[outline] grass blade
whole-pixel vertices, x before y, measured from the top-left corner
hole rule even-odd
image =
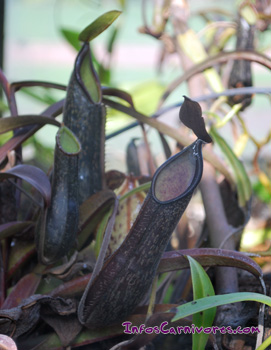
[[[210,133],[214,140],[218,145],[227,158],[233,169],[235,175],[238,195],[238,202],[241,207],[245,207],[247,203],[250,199],[252,194],[252,190],[250,181],[245,169],[242,163],[236,156],[230,147],[227,143],[217,132],[213,127],[210,131]]]
[[[245,301],[254,301],[262,303],[267,305],[271,308],[271,297],[262,294],[249,292],[241,292],[237,293],[234,293],[221,295],[217,295],[199,299],[196,301],[192,301],[177,307],[176,314],[172,320],[173,322],[193,314],[204,311],[208,309],[232,303],[240,302]]]
[[[191,273],[193,289],[193,297],[194,301],[202,298],[215,295],[213,287],[208,275],[200,264],[196,260],[189,256],[186,257],[189,261]],[[216,312],[216,308],[212,308],[203,312],[194,314],[193,317],[193,325],[200,327],[211,327],[215,317]],[[202,332],[198,333],[192,334],[192,342],[193,350],[204,349],[208,340],[209,335]]]

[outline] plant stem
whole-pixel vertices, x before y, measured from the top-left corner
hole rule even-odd
[[[210,234],[211,246],[214,247],[219,247],[224,238],[228,235],[232,228],[228,223],[224,209],[219,187],[215,178],[215,169],[205,161],[204,170],[200,187],[203,201],[206,213],[206,219]],[[219,294],[232,293],[238,291],[238,283],[236,271],[234,268],[222,267],[217,270],[216,277],[217,293]],[[233,239],[229,239],[224,246],[225,249],[235,250],[235,244]]]
[[[4,19],[5,15],[5,0],[0,0],[0,68],[3,69],[4,53],[4,29],[5,23]]]

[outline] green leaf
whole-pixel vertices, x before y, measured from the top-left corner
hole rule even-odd
[[[240,10],[240,13],[242,17],[246,20],[249,25],[255,25],[257,21],[257,15],[256,13],[250,5],[245,5],[247,6],[243,6]]]
[[[79,39],[78,41],[79,32],[72,30],[63,28],[59,30],[63,36],[70,45],[77,51],[78,51],[81,49],[81,45]]]
[[[113,31],[110,37],[109,38],[107,45],[107,51],[111,54],[113,51],[114,44],[116,40],[117,36],[119,32],[119,28],[117,26]]]
[[[271,193],[268,193],[265,186],[264,187],[263,183],[258,180],[253,186],[253,190],[260,199],[262,201],[266,203],[270,203],[271,201]]]
[[[243,132],[238,138],[235,143],[233,151],[238,156],[236,157],[240,157],[243,153],[246,147],[249,140],[249,135],[245,132]]]
[[[41,274],[32,273],[28,273],[23,276],[12,289],[10,293],[5,300],[2,306],[2,309],[10,309],[16,307],[20,304],[22,300],[27,298],[34,294],[35,294],[36,291],[39,284],[41,280]]]
[[[6,103],[2,100],[0,100],[0,111],[5,112],[3,111],[8,111],[9,109]]]
[[[189,256],[186,257],[189,261],[191,273],[193,289],[193,299],[195,300],[210,296],[214,296],[215,294],[212,284],[207,274],[203,268],[196,260]],[[203,312],[194,314],[193,317],[193,324],[198,327],[211,327],[216,313],[216,308],[212,308]],[[198,333],[192,334],[192,340],[193,350],[204,349],[206,344],[208,340],[209,335],[202,332]]]
[[[257,293],[243,292],[235,293],[221,295],[217,295],[199,299],[196,301],[192,301],[185,304],[181,305],[176,308],[177,310],[176,314],[171,321],[173,322],[193,314],[207,310],[216,307],[227,304],[245,301],[254,301],[262,303],[267,305],[271,308],[271,297],[261,294]],[[167,311],[172,313],[172,310]]]
[[[120,202],[124,201],[125,199],[130,197],[135,194],[138,193],[148,190],[151,186],[151,182],[147,182],[143,184],[138,186],[135,188],[134,188],[128,192],[123,195],[120,199]]]
[[[243,105],[242,103],[238,103],[240,104],[235,104],[232,108],[221,121],[216,124],[216,128],[220,128],[226,125],[231,119],[242,109]]]
[[[271,343],[271,336],[270,336],[255,350],[263,350],[267,349],[267,348]]]
[[[98,71],[98,75],[101,82],[102,83],[106,85],[110,85],[111,75],[111,70],[106,68],[103,64],[99,64]]]
[[[235,176],[237,188],[239,205],[244,208],[250,199],[252,194],[252,189],[250,181],[243,164],[236,156],[229,145],[227,143],[217,132],[212,126],[210,133],[214,140],[218,145],[221,149],[224,154],[227,158],[233,169]]]
[[[84,42],[88,42],[92,40],[100,34],[112,24],[118,17],[121,13],[121,11],[119,11],[113,10],[115,11],[110,11],[105,13],[99,17],[83,30],[79,35],[79,40]]]

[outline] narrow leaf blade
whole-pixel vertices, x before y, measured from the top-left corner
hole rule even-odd
[[[34,225],[34,222],[28,221],[13,221],[15,222],[11,222],[0,225],[0,240],[3,239],[10,237],[12,237],[18,233],[19,233],[26,229],[31,227],[31,225]]]
[[[246,270],[250,272],[257,277],[262,276],[262,271],[259,265],[246,255],[242,253],[230,250],[221,249],[215,248],[193,248],[195,249],[190,249],[174,251],[169,251],[164,253],[158,268],[158,272],[161,273],[183,269],[189,268],[189,264],[187,259],[184,257],[188,255],[191,256],[199,262],[203,267],[216,266],[220,266],[237,267]]]
[[[6,299],[3,305],[2,304],[2,309],[9,309],[18,306],[21,302],[22,300],[27,298],[34,294],[35,294],[37,288],[39,284],[41,279],[41,274],[29,273],[22,277],[19,281],[13,288],[11,292]]]
[[[105,95],[109,96],[112,96],[117,97],[125,101],[130,104],[131,107],[134,107],[134,105],[132,97],[130,94],[123,90],[115,88],[102,87],[102,92],[104,97]]]
[[[84,42],[88,42],[92,40],[96,37],[111,25],[118,17],[121,13],[121,11],[119,11],[113,10],[115,11],[110,11],[105,13],[99,17],[83,30],[79,35],[79,40]]]
[[[250,199],[252,194],[252,190],[250,181],[243,164],[236,156],[229,145],[227,143],[218,133],[213,127],[210,132],[215,141],[221,149],[227,158],[231,165],[235,174],[238,196],[239,205],[242,207],[246,206]]]
[[[189,261],[192,279],[193,291],[193,299],[195,300],[210,296],[214,296],[215,295],[213,287],[211,282],[207,274],[200,264],[196,260],[189,256],[187,256]],[[201,313],[197,313],[193,315],[193,322],[196,326],[201,327],[211,327],[216,313],[216,308],[212,308],[205,311]],[[192,334],[192,338],[193,350],[204,349],[209,337],[208,334],[200,333]]]
[[[216,307],[227,304],[245,301],[254,301],[262,303],[267,305],[271,308],[271,297],[261,294],[257,293],[243,292],[233,293],[221,295],[217,295],[199,299],[196,301],[192,301],[177,307],[176,310],[176,314],[172,320],[173,322],[185,317]],[[172,313],[172,310],[168,311]]]
[[[39,125],[35,124],[33,127],[21,134],[14,136],[5,143],[0,149],[0,163],[4,160],[8,153],[10,151],[15,149],[31,136],[38,130],[43,126],[43,124],[39,124]],[[62,113],[63,108],[64,100],[62,100],[48,107],[42,114],[44,116],[51,117],[49,118],[55,117],[61,113]]]
[[[5,118],[0,119],[0,133],[5,133],[11,130],[26,126],[38,124],[39,125],[51,124],[52,125],[60,126],[60,123],[54,119],[49,117],[37,115],[25,115],[23,116],[17,116]]]
[[[77,51],[79,51],[81,47],[80,43],[78,39],[79,32],[71,30],[66,28],[62,28],[60,31],[63,36],[70,45]]]
[[[12,177],[19,178],[26,181],[32,185],[42,196],[46,204],[49,205],[51,196],[51,186],[48,178],[44,172],[40,169],[34,166],[30,165],[21,164],[14,167],[7,171],[0,174],[0,181]]]

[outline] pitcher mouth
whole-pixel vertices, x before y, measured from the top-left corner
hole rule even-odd
[[[153,178],[151,190],[152,195],[156,202],[163,204],[178,200],[192,193],[199,183],[201,179],[203,169],[202,150],[202,146],[205,142],[198,138],[194,143],[187,147],[177,154],[168,159],[155,173]],[[179,172],[177,169],[179,166]],[[174,167],[174,172],[172,171]]]

